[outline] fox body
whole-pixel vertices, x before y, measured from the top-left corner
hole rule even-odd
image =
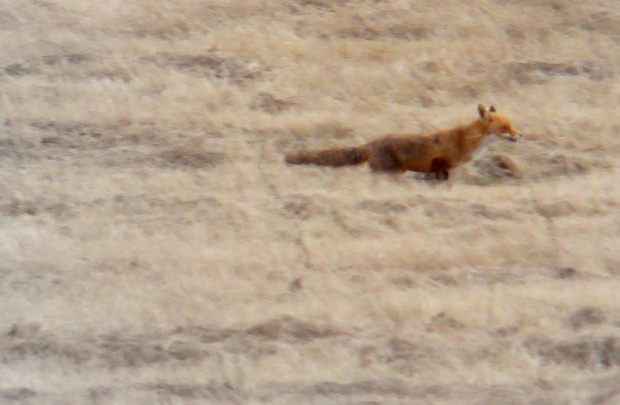
[[[488,110],[483,104],[478,104],[479,117],[471,123],[429,134],[386,135],[361,146],[289,153],[285,157],[285,162],[292,164],[311,164],[337,167],[348,165],[355,165],[367,162],[373,171],[401,172],[410,171],[434,174],[437,179],[448,180],[450,170],[477,157],[493,142],[500,139],[516,142],[521,135],[512,125],[508,118],[498,113],[492,105]]]

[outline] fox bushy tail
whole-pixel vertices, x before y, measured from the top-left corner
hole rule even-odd
[[[316,165],[337,167],[351,165],[357,165],[366,162],[369,157],[369,150],[365,145],[356,147],[339,148],[311,151],[302,151],[286,154],[285,161],[290,164],[312,164]]]

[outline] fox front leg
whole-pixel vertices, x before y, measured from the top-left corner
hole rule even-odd
[[[431,171],[435,176],[436,180],[444,181],[448,180],[449,176],[449,170],[450,166],[447,160],[442,158],[433,158],[431,165]]]

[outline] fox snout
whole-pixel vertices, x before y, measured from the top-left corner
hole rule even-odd
[[[520,139],[518,138],[522,138],[522,134],[518,133],[516,134],[509,134],[508,136],[508,140],[512,142],[516,142]]]
[[[516,131],[513,131],[509,132],[502,134],[502,138],[506,139],[512,142],[517,142],[521,137],[522,139],[522,135],[520,132]]]

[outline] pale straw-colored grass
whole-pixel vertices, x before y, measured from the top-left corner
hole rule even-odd
[[[449,2],[284,0],[280,1],[32,1],[5,0],[0,6],[0,296],[0,402],[49,403],[439,403],[617,403],[620,360],[619,302],[620,274],[620,83],[620,7],[611,1],[577,3],[559,0]],[[492,103],[526,135],[520,144],[495,144],[481,160],[454,171],[448,184],[430,184],[417,175],[377,175],[364,166],[336,169],[285,165],[281,155],[289,150],[359,144],[384,134],[430,131],[474,119],[478,102]]]

